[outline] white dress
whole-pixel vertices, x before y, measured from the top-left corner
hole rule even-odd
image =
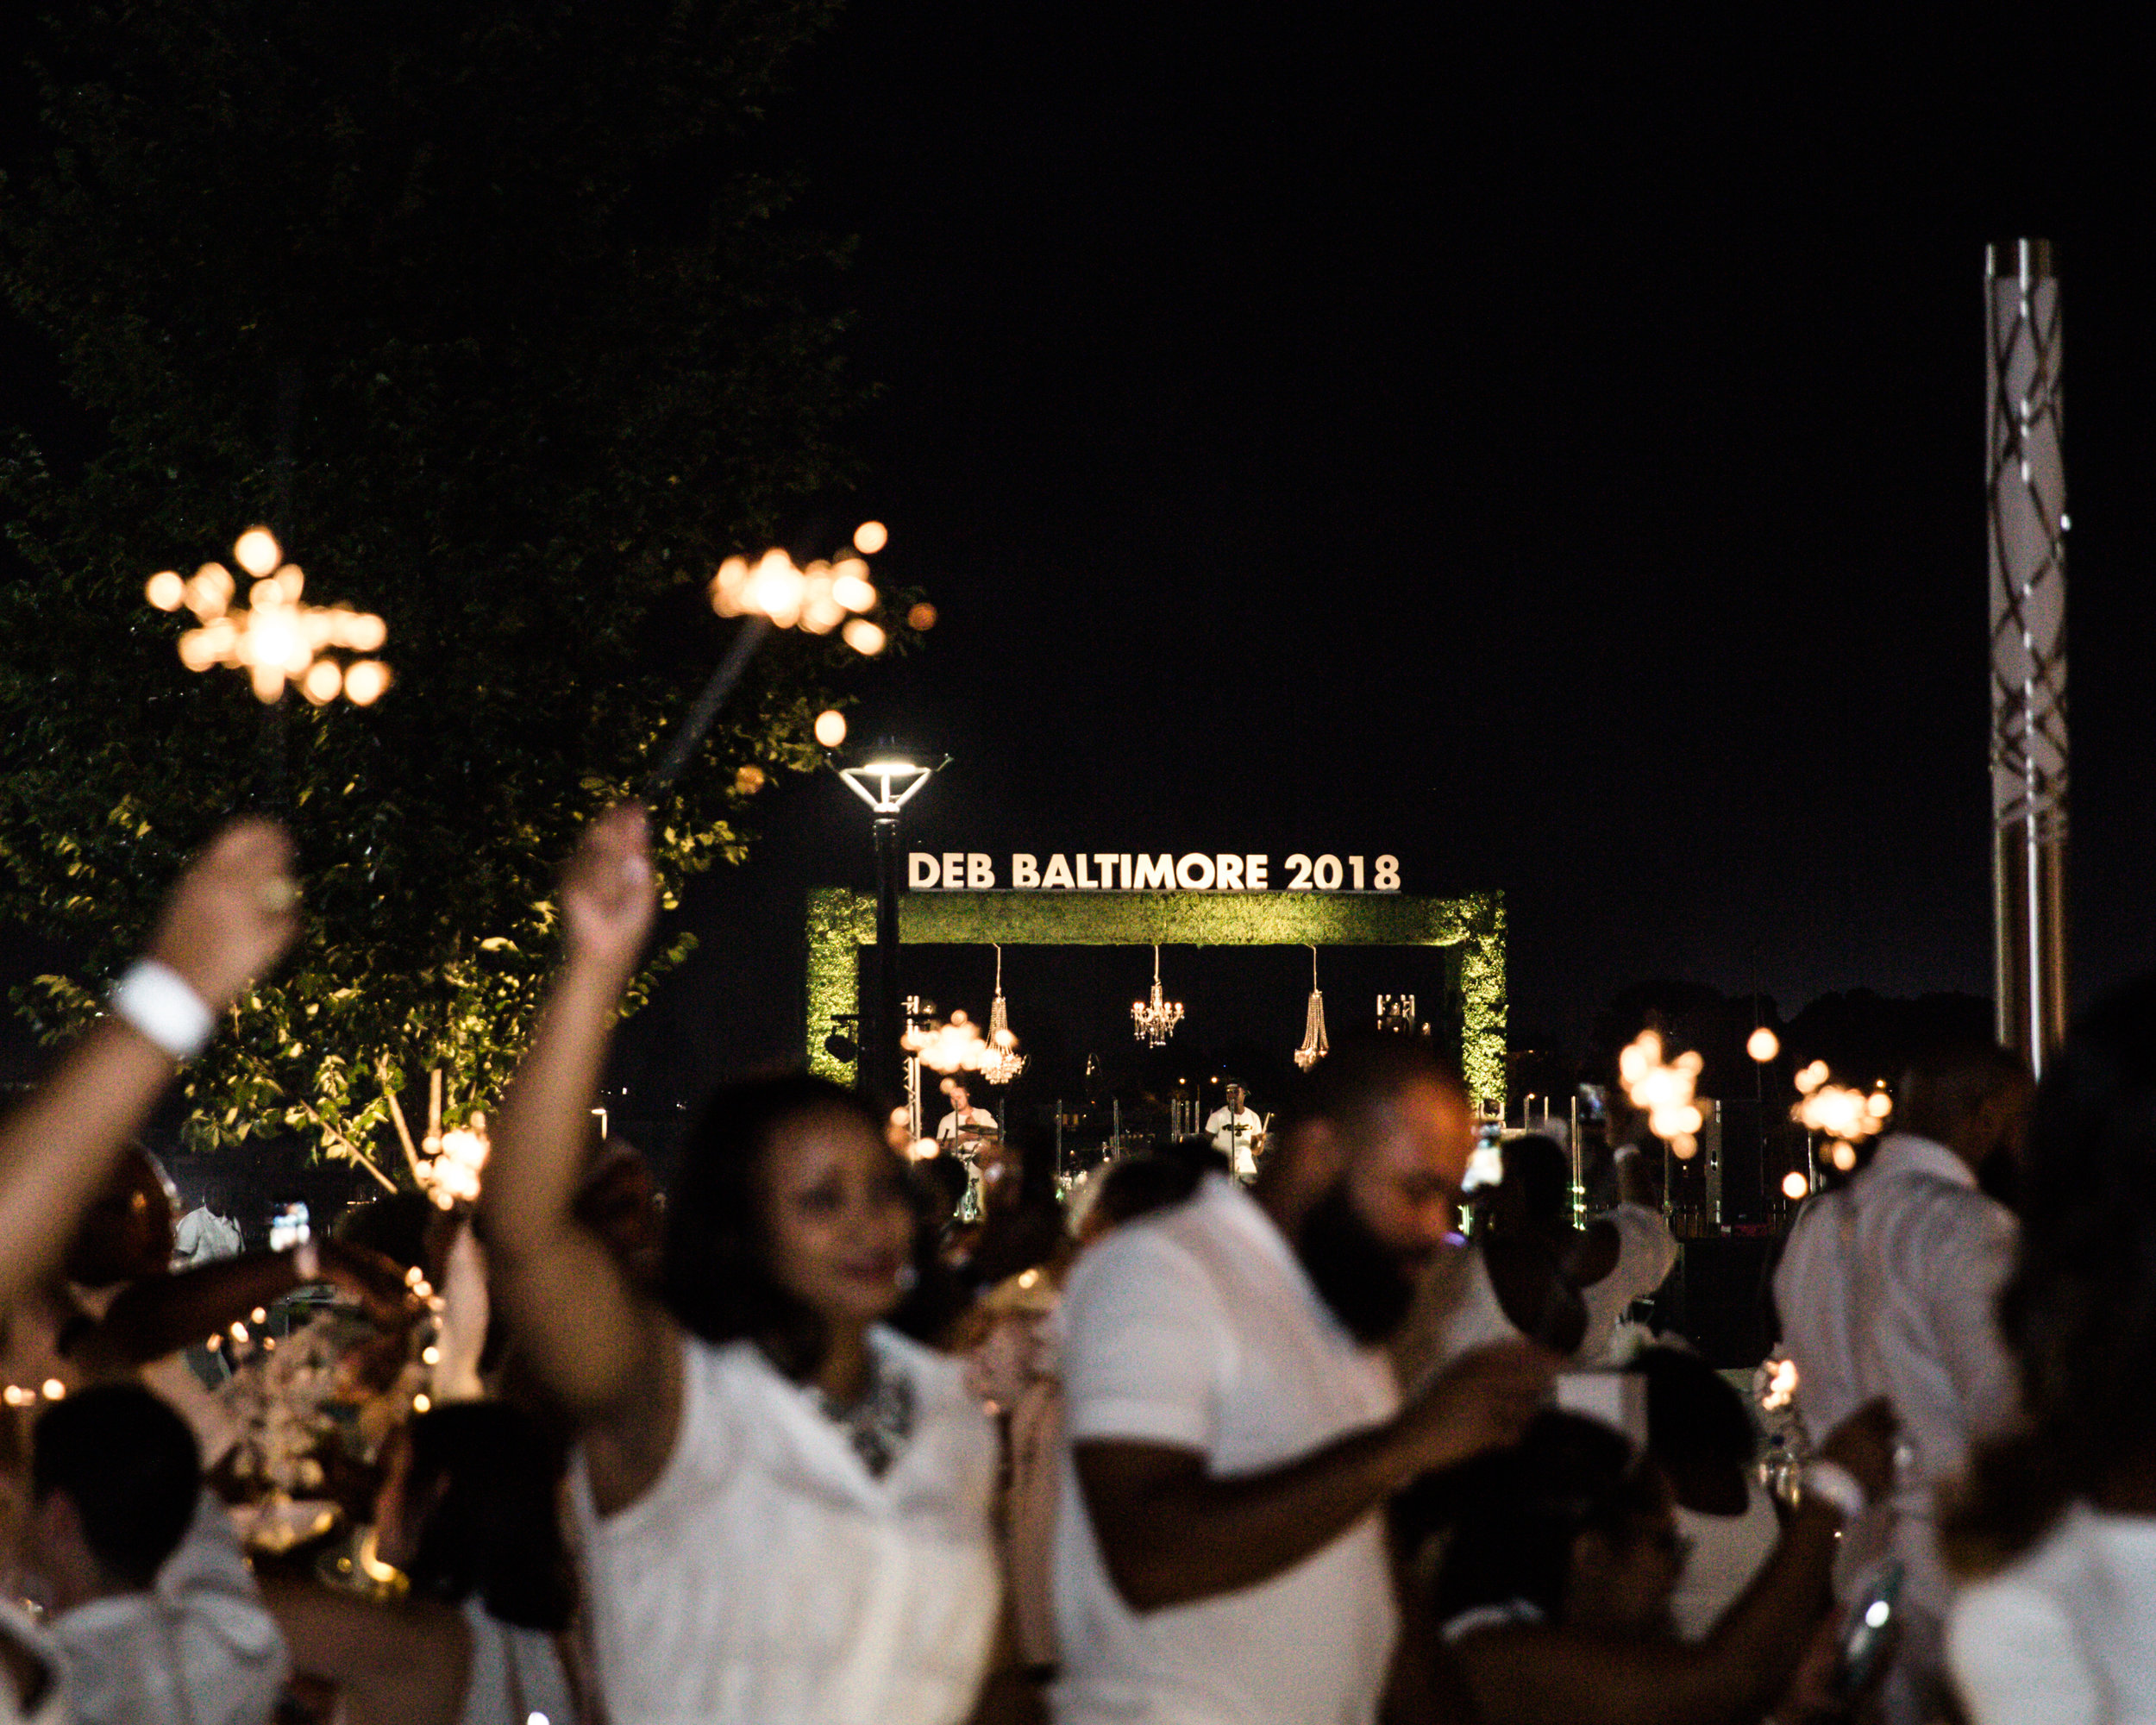
[[[1953,1600],[1947,1633],[1948,1665],[1973,1725],[2156,1725],[2156,1519],[2111,1515],[2077,1504],[2043,1542],[2001,1574],[1962,1590]]]
[[[990,1520],[998,1463],[994,1436],[979,1402],[965,1390],[962,1366],[881,1327],[869,1334],[882,1371],[901,1374],[912,1385],[912,1433],[885,1473],[873,1476],[841,1430],[749,1342],[716,1346],[685,1339],[682,1416],[673,1453],[656,1484],[625,1510],[599,1518],[581,1466],[571,1482],[583,1535],[599,1675],[612,1725],[954,1725],[972,1711],[991,1651],[1001,1592]]]

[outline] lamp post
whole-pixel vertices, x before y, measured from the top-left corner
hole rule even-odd
[[[900,1011],[899,1007],[897,831],[899,811],[926,783],[935,769],[912,758],[906,751],[887,747],[873,751],[866,763],[838,768],[839,776],[873,812],[877,899],[877,953],[873,980],[862,1000],[856,1088],[862,1099],[881,1108],[891,1106],[903,1070],[899,1057]]]

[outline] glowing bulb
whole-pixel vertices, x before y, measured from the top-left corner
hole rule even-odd
[[[243,533],[234,545],[235,560],[252,575],[266,576],[277,568],[281,558],[281,552],[277,542],[266,528],[256,527]]]
[[[1865,1106],[1866,1112],[1875,1120],[1883,1120],[1890,1113],[1892,1107],[1892,1099],[1883,1092],[1875,1092],[1867,1097]]]
[[[386,628],[383,618],[373,613],[355,613],[343,626],[344,639],[342,643],[356,652],[368,653],[379,649],[385,642]]]
[[[422,1363],[431,1366],[438,1364],[440,1359],[439,1347],[430,1345],[423,1350],[421,1356]]]
[[[423,1414],[429,1411],[432,1406],[430,1397],[423,1392],[414,1396],[412,1402],[413,1409],[416,1413]]]
[[[881,626],[864,618],[857,618],[847,623],[841,633],[848,645],[865,656],[874,656],[883,650],[887,642],[886,633]]]
[[[145,598],[155,608],[166,612],[177,611],[183,602],[185,583],[175,571],[161,571],[150,577],[145,586]]]
[[[907,614],[908,625],[918,631],[925,631],[933,628],[938,620],[938,612],[934,605],[926,602],[919,602],[912,606]]]
[[[883,550],[888,543],[888,532],[884,524],[874,520],[862,523],[853,536],[853,543],[856,549],[865,555],[874,555]]]
[[[267,1315],[266,1308],[258,1306],[253,1309],[250,1314],[251,1320],[258,1326],[266,1322]]]
[[[831,599],[849,612],[864,612],[873,608],[877,601],[876,588],[865,577],[865,566],[856,561],[842,564],[836,570],[830,591]]]
[[[1855,1168],[1858,1157],[1854,1145],[1846,1141],[1837,1141],[1830,1147],[1829,1158],[1833,1165],[1838,1171],[1847,1173]]]
[[[1830,1074],[1825,1062],[1815,1060],[1796,1074],[1794,1082],[1799,1093],[1808,1095],[1825,1083]]]
[[[57,1401],[64,1398],[67,1393],[66,1385],[56,1377],[49,1377],[42,1382],[41,1388],[41,1393],[47,1401]]]
[[[913,1160],[918,1161],[931,1159],[940,1154],[940,1145],[934,1138],[925,1138],[916,1141],[911,1147],[911,1155]]]
[[[813,734],[818,743],[825,748],[837,748],[844,743],[848,731],[847,722],[843,713],[834,710],[825,710],[818,714],[814,721]]]
[[[343,686],[343,672],[333,660],[317,660],[308,668],[300,685],[303,694],[311,704],[321,705],[335,699]]]
[[[1784,1196],[1793,1201],[1804,1198],[1809,1192],[1809,1183],[1806,1176],[1800,1171],[1791,1170],[1781,1182],[1781,1189]]]
[[[390,668],[379,661],[361,659],[344,673],[344,695],[354,705],[363,706],[371,705],[390,687],[392,676]]]
[[[1747,1039],[1746,1052],[1756,1063],[1764,1064],[1774,1060],[1780,1052],[1779,1038],[1772,1030],[1763,1026],[1754,1030]]]

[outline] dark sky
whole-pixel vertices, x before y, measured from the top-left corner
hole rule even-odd
[[[1787,1011],[1829,988],[1990,991],[1982,258],[1986,239],[2041,233],[2059,244],[2068,336],[2075,986],[2083,997],[2151,962],[2140,900],[2156,842],[2149,701],[2156,374],[2146,96],[2125,92],[2149,44],[2082,36],[2054,53],[2059,16],[1965,9],[1950,30],[1834,33],[1788,9],[1419,9],[1341,3],[1287,8],[854,0],[830,38],[801,59],[765,143],[809,173],[800,218],[860,240],[842,298],[859,314],[849,351],[881,394],[860,426],[863,508],[893,528],[883,575],[925,588],[943,615],[923,656],[867,677],[857,732],[893,726],[956,757],[910,811],[909,841],[928,849],[1397,852],[1411,892],[1501,888],[1510,903],[1514,1029],[1567,1043],[1620,987],[1657,975],[1771,993]],[[695,900],[706,948],[629,1036],[622,1070],[673,1089],[789,1044],[803,885],[868,879],[867,815],[826,777],[772,794],[756,859]],[[1186,996],[1291,1045],[1300,1030],[1300,959],[1280,954],[1279,975],[1186,973]],[[1127,985],[1012,969],[1012,999],[1142,993],[1142,958]]]
[[[808,217],[857,235],[856,364],[884,391],[864,430],[868,505],[894,529],[885,573],[925,586],[943,612],[930,651],[872,685],[864,712],[957,757],[917,803],[908,831],[924,849],[1396,850],[1413,891],[1501,888],[1510,900],[1514,1029],[1566,1042],[1625,983],[1664,975],[1775,994],[1786,1012],[1829,988],[1990,993],[1983,254],[1986,239],[2040,233],[2059,245],[2067,325],[2075,986],[2083,997],[2151,961],[2140,902],[2156,841],[2147,693],[2156,379],[2145,99],[2113,97],[2109,70],[2149,63],[2142,43],[2086,40],[2051,55],[2021,13],[1924,38],[1532,9],[1472,24],[1369,5],[1244,9],[860,2],[799,71],[781,134],[811,166]],[[866,817],[828,780],[774,803],[763,858],[707,911],[752,949],[799,878],[866,878]],[[736,992],[716,952],[650,1027],[671,1036]],[[1282,973],[1280,1036],[1300,1033],[1300,987]]]

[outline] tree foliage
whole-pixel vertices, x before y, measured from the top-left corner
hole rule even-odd
[[[439,0],[360,8],[272,0],[132,0],[69,9],[50,24],[41,76],[51,150],[16,175],[0,214],[0,286],[59,354],[66,386],[97,430],[94,453],[64,472],[19,433],[0,468],[12,564],[0,593],[0,913],[86,949],[87,976],[46,979],[28,1004],[43,1028],[63,1029],[92,1010],[94,983],[141,939],[162,885],[222,815],[267,795],[291,825],[302,855],[309,936],[187,1082],[202,1140],[303,1129],[334,1153],[385,1160],[385,1094],[440,1064],[463,1104],[497,1094],[525,1036],[550,945],[550,873],[592,809],[634,787],[724,641],[698,590],[724,555],[768,543],[784,513],[846,479],[835,432],[850,397],[825,296],[843,251],[781,223],[788,186],[755,166],[754,123],[788,53],[828,22],[831,0]],[[240,675],[179,668],[175,620],[144,605],[145,576],[218,558],[256,520],[273,524],[318,603],[341,599],[386,617],[397,686],[371,709],[286,704],[267,720]],[[816,759],[807,729],[840,649],[785,637],[770,648],[656,825],[664,883],[741,854],[739,768],[802,769]]]

